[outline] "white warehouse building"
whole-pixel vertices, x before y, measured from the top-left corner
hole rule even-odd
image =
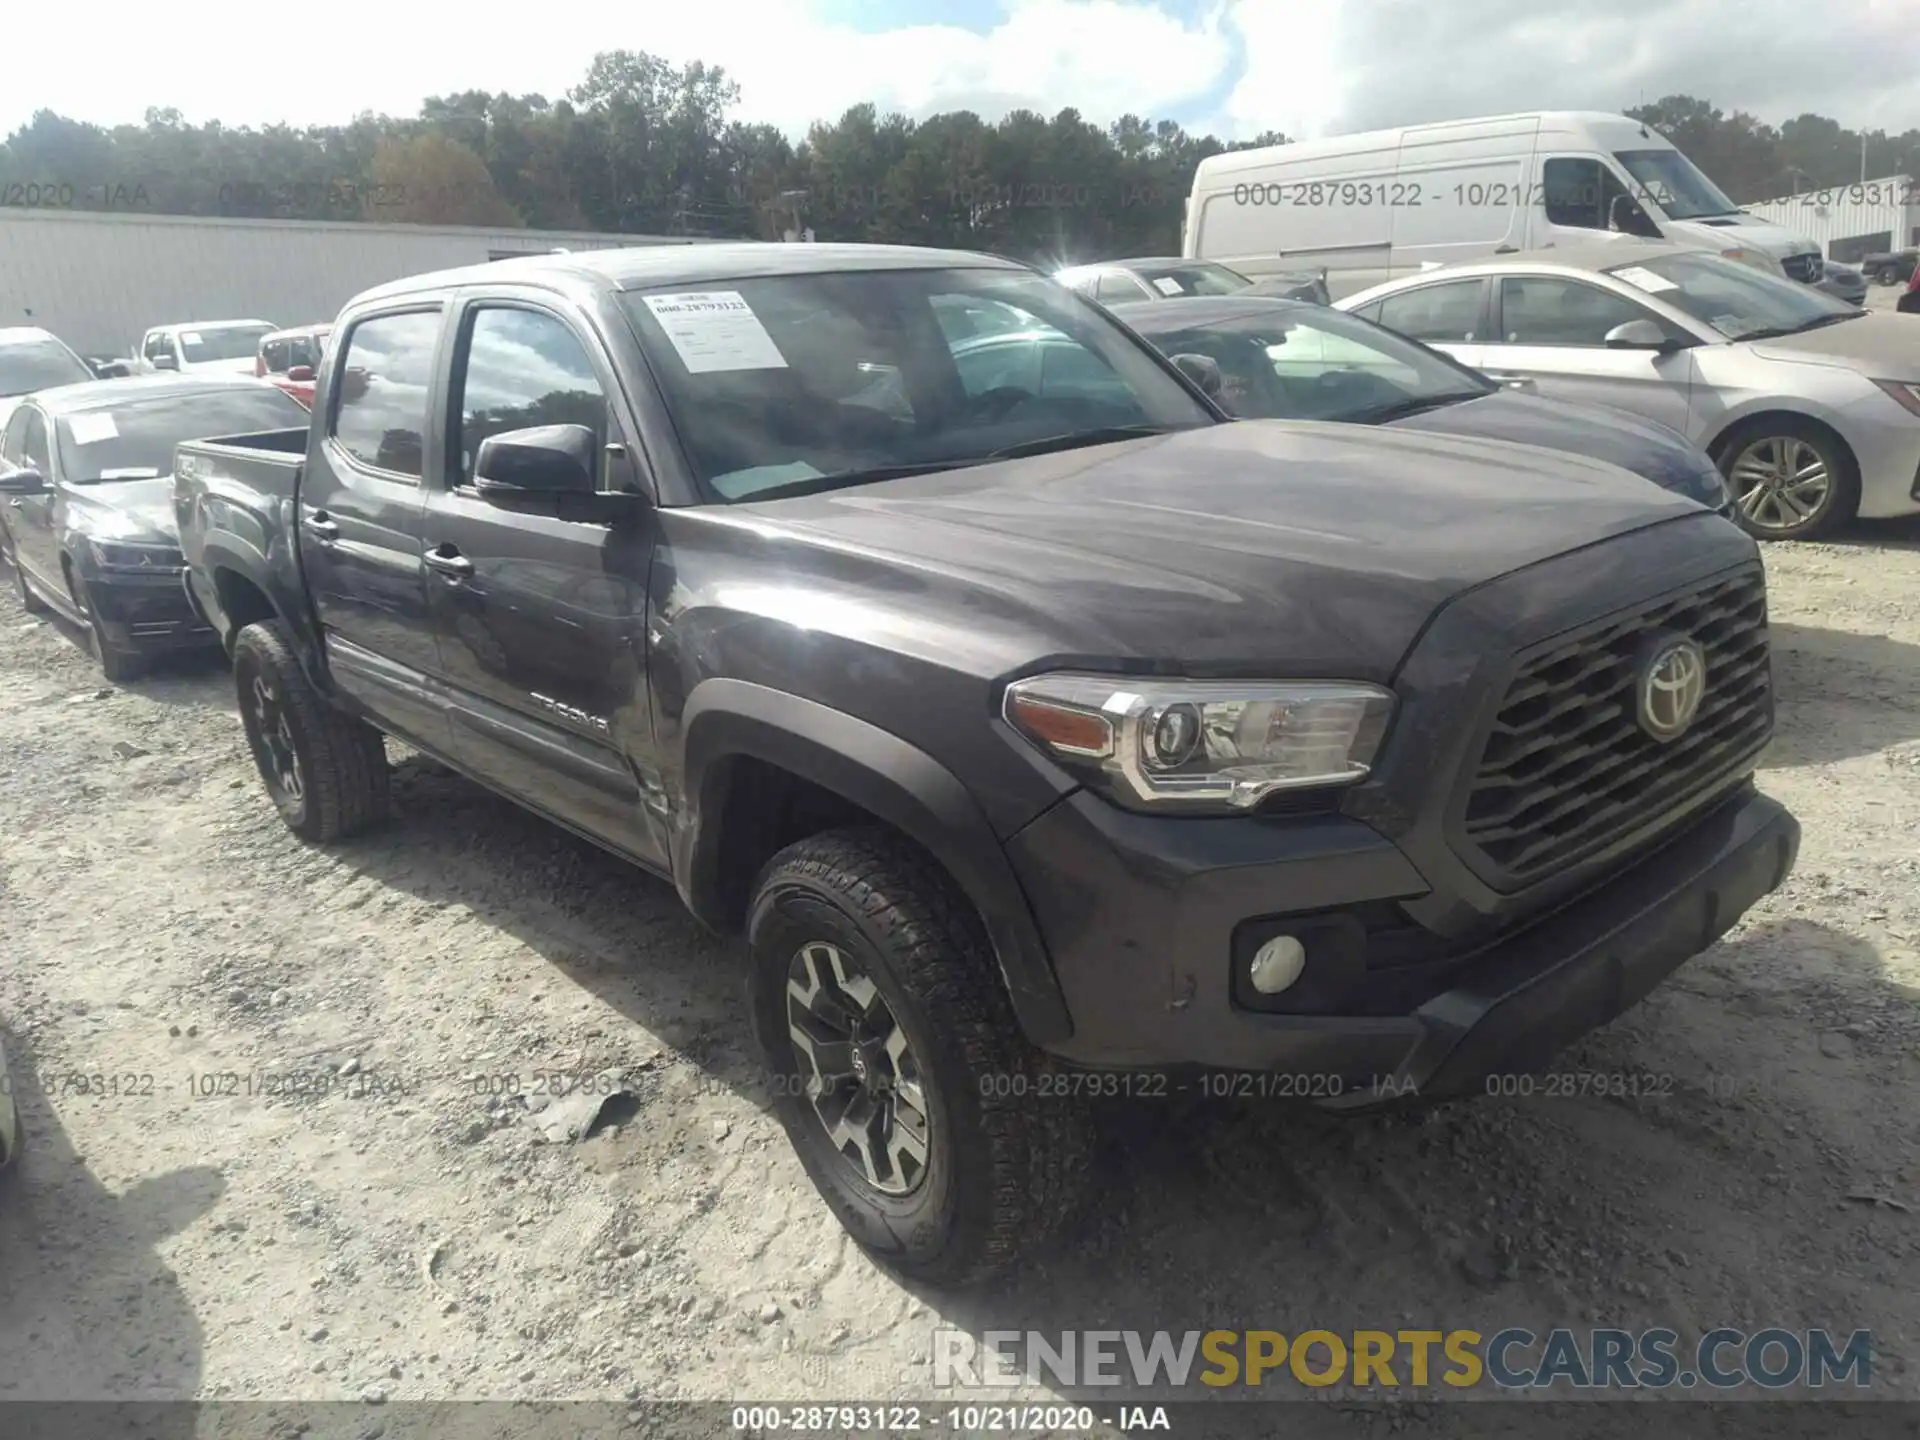
[[[367,288],[413,274],[558,249],[577,250],[704,243],[676,237],[421,225],[226,218],[0,208],[0,326],[34,326],[49,330],[83,355],[129,356],[146,329],[189,320],[256,318],[287,327],[331,321],[349,298]]]
[[[1813,240],[1827,258],[1846,264],[1857,263],[1865,254],[1895,251],[1920,244],[1920,187],[1909,175],[1896,176],[1818,189],[1745,207],[1750,213]]]

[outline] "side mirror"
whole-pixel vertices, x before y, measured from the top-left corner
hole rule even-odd
[[[1190,353],[1181,353],[1171,357],[1173,363],[1180,371],[1201,388],[1209,398],[1218,400],[1224,389],[1224,377],[1218,362],[1211,357]]]
[[[311,383],[314,379],[314,367],[303,365],[297,365],[289,368],[285,373],[285,379],[290,382],[297,383]]]
[[[596,491],[597,438],[585,425],[567,424],[526,428],[493,435],[482,441],[474,461],[474,487],[483,498],[507,500],[522,495],[567,493],[590,494]]]
[[[45,478],[39,471],[29,468],[17,468],[0,474],[0,494],[19,495],[31,495],[43,493],[46,488]]]
[[[150,362],[154,369],[160,371],[176,371],[180,368],[177,358],[171,355],[160,355],[152,358]]]
[[[1651,319],[1637,319],[1620,325],[1607,332],[1604,338],[1605,345],[1610,349],[1653,350],[1667,354],[1682,347]]]
[[[1661,238],[1661,231],[1637,200],[1630,195],[1623,194],[1614,196],[1609,208],[1609,228],[1615,231],[1644,238],[1655,239]]]

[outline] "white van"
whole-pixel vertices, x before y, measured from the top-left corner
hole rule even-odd
[[[1437,264],[1594,239],[1595,231],[1616,230],[1706,247],[1809,284],[1822,279],[1821,253],[1812,241],[1743,212],[1673,145],[1652,129],[1623,115],[1594,112],[1547,112],[1438,123],[1216,155],[1200,162],[1183,227],[1183,255],[1222,263],[1256,279],[1276,271],[1325,266],[1334,298]]]

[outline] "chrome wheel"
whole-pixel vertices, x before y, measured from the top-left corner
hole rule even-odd
[[[299,803],[304,797],[304,777],[291,731],[280,696],[265,676],[256,674],[251,683],[251,711],[264,769],[268,772],[268,777],[292,802]]]
[[[803,1092],[834,1148],[874,1188],[893,1197],[911,1193],[925,1176],[930,1152],[931,1119],[917,1061],[903,1031],[874,983],[843,950],[820,940],[802,946],[788,966],[787,1028],[800,1069]]]
[[[1781,533],[1800,529],[1819,516],[1828,506],[1834,494],[1834,478],[1826,458],[1809,441],[1791,435],[1760,438],[1742,448],[1729,470],[1729,481],[1740,513],[1755,531]]]

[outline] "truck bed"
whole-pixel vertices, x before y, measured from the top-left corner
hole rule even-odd
[[[298,575],[295,505],[299,479],[309,442],[308,428],[292,428],[193,441],[176,447],[174,477],[174,508],[181,548],[188,570],[188,593],[195,606],[230,644],[219,574],[222,556],[255,558],[289,556],[289,572]]]

